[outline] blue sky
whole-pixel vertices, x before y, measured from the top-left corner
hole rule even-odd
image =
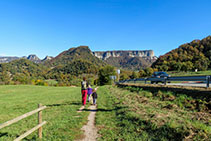
[[[195,39],[201,39],[211,34],[211,0],[0,0],[0,56],[26,56],[30,54],[34,54],[43,59],[46,55],[55,56],[67,49],[81,45],[85,45],[89,46],[91,50],[95,51],[118,50],[154,50],[156,56],[164,54],[180,45],[191,41]]]

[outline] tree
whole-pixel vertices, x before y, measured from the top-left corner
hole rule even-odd
[[[209,63],[208,65],[208,60],[204,59],[200,60],[197,60],[195,63],[195,69],[202,70],[203,71],[207,70]]]
[[[168,66],[166,65],[160,65],[159,67],[158,65],[158,70],[161,71],[168,71]]]
[[[182,67],[182,63],[180,62],[176,62],[173,70],[175,70],[180,71]]]
[[[153,74],[154,70],[151,68],[146,68],[145,70],[146,76],[151,76]]]
[[[122,71],[120,74],[120,80],[124,80],[129,79],[129,75],[126,73]]]
[[[192,62],[188,61],[186,63],[187,71],[189,71],[193,70],[194,67]]]
[[[9,84],[11,80],[10,77],[9,72],[5,72],[5,71],[1,73],[0,76],[0,80],[6,84]]]
[[[116,75],[116,72],[114,67],[112,66],[106,66],[102,68],[99,70],[98,79],[100,80],[98,81],[100,85],[104,85],[111,84],[112,81],[111,80],[110,76]]]
[[[139,73],[139,77],[145,77],[146,75],[145,71],[144,70],[140,70]]]
[[[133,71],[132,75],[130,75],[130,78],[133,79],[138,78],[138,76],[137,72]]]

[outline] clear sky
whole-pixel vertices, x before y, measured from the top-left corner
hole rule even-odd
[[[42,59],[47,55],[51,56],[55,56],[67,49],[81,45],[88,45],[92,51],[121,50],[154,50],[156,56],[164,54],[180,45],[191,41],[195,39],[201,39],[211,34],[211,0],[0,0],[0,56],[26,56],[30,54],[35,54]]]

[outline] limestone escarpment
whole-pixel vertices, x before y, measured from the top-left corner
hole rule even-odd
[[[124,56],[133,57],[147,57],[152,58],[154,57],[154,53],[153,50],[138,50],[124,51],[121,50],[117,51],[97,51],[93,52],[94,55],[100,59],[105,60],[106,60],[110,57],[118,57],[122,56],[126,57]]]
[[[132,50],[126,51],[120,50],[118,51],[97,51],[93,52],[93,55],[109,64],[119,68],[127,69],[132,70],[138,70],[141,68],[145,68],[150,67],[153,62],[156,61],[157,57],[155,56],[154,55],[154,51],[152,50]]]

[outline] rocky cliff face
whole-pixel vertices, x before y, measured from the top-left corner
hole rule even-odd
[[[107,63],[116,67],[131,70],[138,70],[142,68],[150,67],[151,65],[157,58],[154,54],[153,50],[134,50],[124,51],[120,50],[118,51],[99,51],[93,52],[94,56],[95,56],[98,58],[103,60]]]
[[[134,57],[147,57],[152,58],[154,57],[154,53],[153,50],[141,50],[137,51],[139,50],[131,51],[123,51],[119,50],[121,51],[97,51],[93,52],[94,55],[100,59],[105,60],[106,60],[110,57],[119,57],[123,56]]]
[[[37,63],[41,63],[41,61],[36,55],[32,54],[28,56],[27,59],[33,62]]]
[[[51,56],[46,56],[42,61],[44,62],[50,60],[54,58]]]

